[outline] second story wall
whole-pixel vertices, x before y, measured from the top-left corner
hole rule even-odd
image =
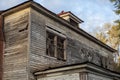
[[[84,36],[75,32],[71,29],[64,25],[63,25],[59,22],[58,21],[51,18],[47,15],[44,12],[44,15],[41,11],[37,11],[33,9],[31,9],[31,34],[30,42],[31,40],[30,47],[30,66],[31,72],[35,72],[41,70],[49,69],[50,68],[62,66],[74,64],[81,63],[88,61],[95,63],[95,64],[103,67],[108,69],[112,69],[113,68],[112,63],[113,65],[113,61],[112,52],[101,46],[90,40]],[[65,40],[65,45],[66,45],[64,49],[65,49],[65,54],[63,55],[62,56],[66,57],[63,59],[62,60],[55,55],[48,56],[51,54],[47,54],[47,36],[48,38],[47,32],[53,33],[56,35],[63,37]],[[55,45],[51,45],[51,47],[57,45],[53,43]],[[54,37],[54,40],[59,39]],[[52,35],[51,37],[55,36],[51,34]],[[55,47],[51,48],[52,49]],[[55,52],[57,52],[56,50]],[[58,53],[57,55],[59,55]]]

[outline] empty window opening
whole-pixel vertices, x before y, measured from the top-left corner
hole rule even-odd
[[[65,60],[65,38],[63,38],[53,33],[47,31],[46,38],[47,36],[46,43],[46,53],[48,56],[55,57],[58,59],[63,60]]]

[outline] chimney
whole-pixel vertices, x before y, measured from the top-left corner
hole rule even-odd
[[[69,10],[68,12],[60,11],[62,12],[57,15],[64,19],[68,21],[69,22],[71,22],[69,23],[75,27],[79,27],[79,24],[83,22],[83,21],[76,16],[71,12]]]

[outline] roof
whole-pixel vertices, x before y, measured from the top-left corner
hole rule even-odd
[[[67,21],[63,19],[56,14],[54,13],[42,6],[38,3],[35,2],[31,0],[32,1],[27,1],[23,3],[8,9],[3,12],[2,15],[5,16],[18,11],[26,8],[31,7],[38,11],[39,12],[55,20],[69,28],[74,31],[78,33],[79,34],[83,35],[84,36],[90,40],[103,47],[112,52],[116,52],[116,50],[105,44],[96,38],[86,32],[80,28],[77,28],[72,25]]]
[[[3,10],[1,10],[0,13],[1,14],[5,11]]]
[[[65,11],[62,11],[56,15],[60,15],[58,16],[68,13],[70,13],[70,11],[64,12]]]
[[[60,16],[66,14],[71,15],[69,16],[73,16],[77,19],[75,20],[78,20],[79,23],[85,22],[79,18],[70,11],[65,12],[63,11],[62,11],[58,14],[56,15]]]
[[[90,74],[90,72],[94,73],[92,72],[97,73],[95,72],[102,74],[114,77],[116,77],[120,78],[120,73],[118,72],[112,71],[108,69],[102,67],[90,62],[82,62],[84,63],[79,63],[70,65],[62,66],[54,68],[47,69],[42,71],[38,71],[33,74],[37,76],[44,74],[45,75],[46,74],[55,73],[68,71],[72,71],[72,69],[75,73],[78,72],[78,73],[82,71],[83,72],[89,72]]]

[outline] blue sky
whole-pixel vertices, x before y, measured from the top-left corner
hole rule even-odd
[[[33,0],[39,3],[48,9],[55,13],[58,13],[62,11],[62,10],[66,11],[70,11],[74,13],[76,15],[85,22],[83,23],[82,23],[80,27],[86,31],[90,33],[92,33],[98,31],[98,29],[102,27],[105,23],[113,23],[114,20],[118,19],[118,16],[113,12],[114,8],[113,4],[108,0]],[[13,6],[23,2],[27,0],[0,0],[0,10],[8,9],[9,8]]]

